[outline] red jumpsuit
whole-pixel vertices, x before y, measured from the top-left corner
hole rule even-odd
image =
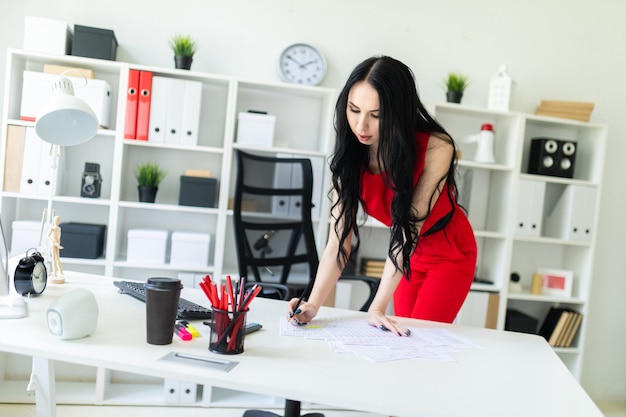
[[[418,246],[411,258],[410,265],[411,269],[409,280],[403,277],[394,294],[394,309],[397,316],[407,317],[451,323],[455,318],[468,293],[474,277],[477,252],[475,237],[471,226],[464,212],[454,201],[455,211],[450,221],[443,229],[424,237],[420,236]],[[367,214],[391,227],[391,203],[394,192],[385,186],[382,174],[374,174],[366,170],[361,179],[361,195],[367,206]],[[445,190],[440,195],[431,212],[424,222],[420,234],[425,233],[439,219],[450,211],[452,205]],[[430,133],[418,133],[415,138],[418,142],[416,164],[413,180],[415,186],[424,169],[425,155]]]

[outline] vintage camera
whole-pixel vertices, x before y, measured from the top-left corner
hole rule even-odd
[[[101,185],[102,179],[100,173],[100,164],[87,162],[86,161],[84,171],[82,175],[81,188],[81,197],[94,198],[99,198],[101,191]]]

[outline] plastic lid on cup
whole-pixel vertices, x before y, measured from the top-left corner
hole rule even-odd
[[[152,277],[147,279],[147,285],[154,289],[162,289],[166,290],[171,289],[182,289],[183,287],[180,279],[175,278],[163,277]]]

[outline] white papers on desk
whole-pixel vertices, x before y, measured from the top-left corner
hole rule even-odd
[[[446,329],[438,328],[422,328],[410,327],[411,337],[400,337],[390,332],[384,332],[368,324],[366,320],[345,318],[331,319],[317,319],[305,326],[294,326],[288,323],[286,317],[280,317],[280,335],[300,337],[327,341],[331,350],[340,353],[352,353],[374,362],[407,359],[425,359],[443,361],[454,361],[451,354],[460,350],[477,348],[477,345],[458,336]]]

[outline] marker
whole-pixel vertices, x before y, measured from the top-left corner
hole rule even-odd
[[[187,341],[192,340],[193,337],[192,334],[187,331],[184,325],[178,323],[174,326],[176,326],[176,332],[177,336],[181,338],[182,340]]]
[[[199,331],[187,321],[185,320],[180,320],[178,323],[182,325],[193,337],[199,337],[200,335]]]

